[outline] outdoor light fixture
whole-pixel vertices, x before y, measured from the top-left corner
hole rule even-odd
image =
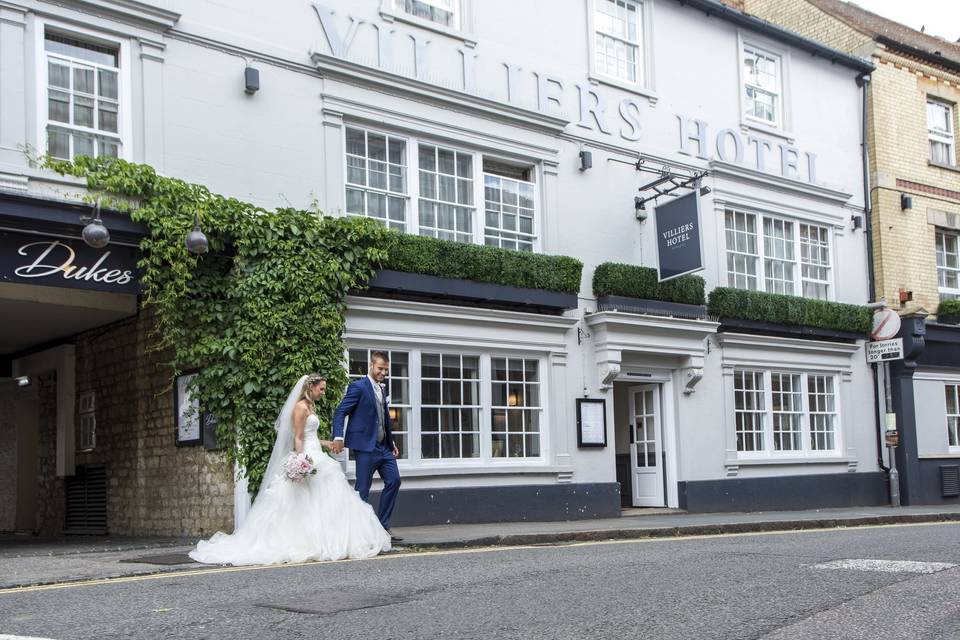
[[[198,255],[207,253],[209,249],[209,244],[207,238],[200,228],[198,215],[195,211],[194,229],[185,237],[185,245],[187,250],[191,253]]]
[[[708,195],[712,191],[710,187],[705,185],[701,187],[700,186],[699,194],[700,196],[704,196]]]
[[[863,224],[863,217],[858,215],[852,215],[851,218],[854,230],[862,228]]]
[[[635,210],[635,215],[637,219],[641,221],[646,221],[647,215],[645,208],[645,203],[644,199],[639,196],[635,196],[634,200]]]
[[[16,378],[16,382],[18,387],[26,387],[31,385],[31,379],[27,376],[24,376]]]
[[[592,152],[590,151],[581,150],[579,153],[580,164],[579,171],[585,171],[592,168]]]
[[[245,93],[252,95],[260,89],[259,70],[253,67],[247,66],[244,71],[245,87]]]
[[[100,205],[98,199],[94,204],[94,212],[92,216],[81,216],[80,222],[88,222],[82,231],[82,237],[85,243],[90,247],[99,249],[105,247],[109,243],[110,237],[108,229],[104,226],[100,217]]]
[[[906,194],[901,193],[900,198],[900,205],[902,210],[912,209],[912,197]]]

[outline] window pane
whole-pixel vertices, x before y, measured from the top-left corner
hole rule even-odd
[[[99,89],[98,96],[113,100],[117,100],[118,96],[118,74],[112,71],[100,69],[98,70],[99,78]]]

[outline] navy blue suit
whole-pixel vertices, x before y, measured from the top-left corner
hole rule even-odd
[[[378,516],[383,528],[388,529],[401,482],[396,460],[393,451],[394,443],[386,398],[386,390],[381,391],[384,398],[382,409],[384,433],[383,442],[377,442],[379,422],[378,401],[370,378],[366,376],[349,384],[343,399],[334,413],[333,428],[333,438],[343,438],[345,446],[354,452],[356,460],[356,477],[355,488],[364,502],[368,500],[374,473],[378,472],[384,483],[384,488],[380,497]],[[345,429],[344,423],[349,416]]]

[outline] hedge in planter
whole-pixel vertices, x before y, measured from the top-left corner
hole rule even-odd
[[[658,282],[657,269],[617,263],[604,263],[596,267],[593,277],[593,293],[598,298],[611,295],[695,305],[704,305],[704,280],[699,276],[687,275],[662,283]]]
[[[552,256],[442,240],[428,237],[398,234],[393,239],[388,257],[382,263],[383,268],[399,271],[558,292],[575,294],[579,292],[582,269],[582,263],[573,258],[562,256]]]
[[[870,310],[863,306],[766,293],[732,288],[716,288],[709,294],[708,313],[713,316],[768,322],[776,324],[799,326],[867,334],[871,328],[872,318]]]
[[[960,323],[960,299],[948,299],[940,302],[938,308],[937,316],[939,322],[950,324],[955,324]]]

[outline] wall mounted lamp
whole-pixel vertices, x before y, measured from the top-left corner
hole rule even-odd
[[[209,249],[209,244],[207,238],[200,228],[198,215],[195,211],[194,227],[192,231],[188,233],[185,239],[185,248],[191,253],[198,255],[207,253]]]
[[[252,95],[260,89],[259,70],[253,67],[247,66],[244,71],[245,91],[248,95]]]
[[[901,193],[900,198],[900,205],[902,210],[912,209],[912,197],[906,194]]]
[[[103,224],[100,215],[100,203],[98,198],[93,205],[93,216],[81,216],[79,221],[87,223],[82,232],[82,237],[85,243],[90,247],[99,249],[105,247],[109,243],[110,237],[108,229]]]
[[[863,217],[859,215],[852,215],[851,217],[852,225],[854,230],[859,229],[863,227]]]
[[[592,156],[592,151],[581,150],[579,153],[580,164],[579,171],[585,171],[593,167]]]

